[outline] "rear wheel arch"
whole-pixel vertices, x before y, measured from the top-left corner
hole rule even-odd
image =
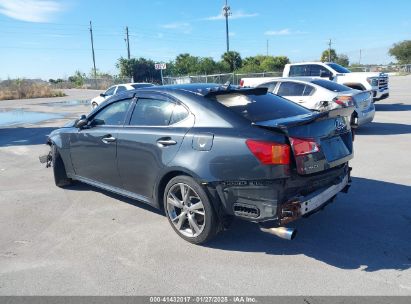
[[[193,175],[189,173],[184,170],[179,170],[175,169],[177,170],[170,171],[163,175],[162,177],[157,184],[154,194],[155,194],[154,200],[160,209],[163,210],[164,205],[163,198],[164,192],[167,185],[169,181],[173,178],[177,176],[189,176],[193,178]]]

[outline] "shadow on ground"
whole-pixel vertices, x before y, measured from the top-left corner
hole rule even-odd
[[[376,103],[375,105],[376,111],[411,111],[411,105],[402,103],[388,104],[380,104]]]
[[[260,252],[273,255],[304,255],[338,268],[345,269],[362,269],[369,272],[387,269],[404,270],[411,268],[411,186],[402,185],[374,180],[354,177],[352,185],[348,194],[339,194],[336,201],[320,212],[291,224],[287,226],[297,228],[299,232],[295,240],[289,241],[261,232],[256,224],[238,220],[234,221],[230,229],[221,233],[213,240],[204,246],[221,250],[247,252]],[[143,203],[80,183],[77,183],[66,189],[73,191],[97,191],[123,202],[163,216],[161,211]],[[161,224],[168,225],[165,219]]]
[[[33,145],[46,144],[47,135],[57,128],[49,127],[37,127],[29,128],[19,127],[17,128],[0,128],[0,147],[11,146]]]
[[[287,226],[297,228],[299,233],[294,241],[288,241],[260,232],[256,224],[240,221],[235,221],[230,229],[222,233],[206,246],[223,250],[249,252],[261,252],[274,255],[305,255],[317,260],[342,269],[362,269],[369,272],[387,269],[405,270],[411,268],[411,187],[380,181],[361,178],[353,178],[353,185],[350,190],[349,194],[340,194],[335,203],[330,205],[323,211],[289,225]]]
[[[73,184],[67,187],[65,187],[66,190],[73,191],[93,191],[101,193],[112,198],[120,201],[124,203],[129,204],[142,209],[164,216],[164,212],[163,211],[156,208],[143,202],[138,201],[121,195],[92,186],[84,183],[78,182],[74,182]]]
[[[391,123],[387,123],[373,122],[368,124],[367,124],[358,128],[355,132],[356,135],[389,135],[406,134],[410,134],[411,132],[411,125],[403,124]]]

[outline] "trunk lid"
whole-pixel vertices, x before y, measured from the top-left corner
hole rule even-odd
[[[372,92],[368,91],[364,91],[353,95],[355,105],[357,106],[355,107],[361,111],[364,111],[368,109],[369,108],[371,104],[373,99],[372,94]]]
[[[308,114],[265,121],[255,122],[256,126],[283,132],[289,140],[296,167],[298,173],[303,175],[315,173],[327,170],[340,165],[346,162],[353,157],[352,135],[349,120],[354,109],[354,107],[336,109],[326,112],[313,112]]]

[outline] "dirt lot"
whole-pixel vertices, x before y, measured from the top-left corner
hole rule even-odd
[[[65,92],[70,95],[64,98],[0,101],[0,116],[7,109],[22,109],[51,114],[40,122],[6,127],[0,123],[0,283],[0,295],[199,295],[411,295],[411,77],[391,77],[391,97],[376,104],[377,112],[374,122],[359,130],[355,139],[355,157],[351,164],[353,168],[353,185],[348,194],[341,194],[334,203],[321,212],[293,224],[300,231],[295,241],[287,241],[261,233],[255,224],[236,221],[230,230],[219,235],[213,242],[203,247],[190,245],[175,234],[162,214],[140,203],[81,184],[65,190],[54,186],[52,171],[39,164],[37,156],[44,150],[45,136],[53,129],[89,110],[89,106],[79,101],[98,95],[96,91],[72,90]],[[19,110],[12,115],[23,115],[25,111]]]

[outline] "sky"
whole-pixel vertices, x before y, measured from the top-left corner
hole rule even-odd
[[[131,56],[149,58],[159,62],[173,60],[179,53],[189,53],[196,56],[211,57],[218,60],[226,50],[225,21],[222,15],[223,0],[115,0],[0,0],[0,79],[15,78],[67,78],[77,70],[89,74],[92,69],[92,60],[89,25],[92,20],[97,70],[117,75],[116,61],[121,57],[126,57],[125,26],[129,27]],[[229,19],[230,49],[237,51],[244,57],[267,53],[267,40],[269,56],[286,55],[292,62],[318,60],[330,39],[338,54],[347,54],[352,62],[358,62],[361,48],[361,64],[385,64],[395,60],[388,55],[388,50],[394,43],[411,38],[411,1],[407,0],[309,0],[229,0],[232,14]]]

